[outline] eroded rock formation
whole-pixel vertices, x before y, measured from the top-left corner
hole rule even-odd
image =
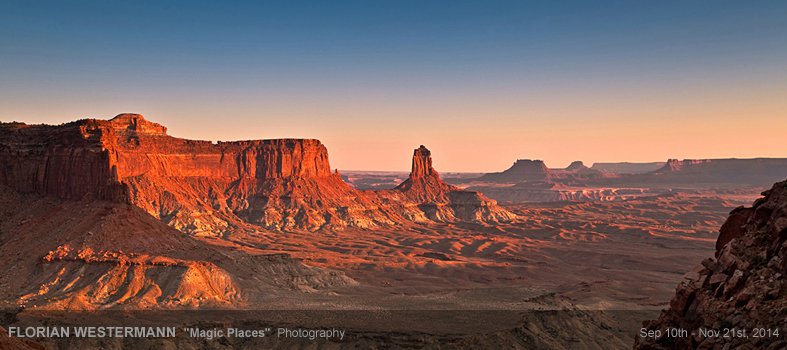
[[[480,192],[463,190],[443,181],[438,172],[433,169],[432,164],[431,152],[422,145],[414,151],[411,174],[408,179],[394,189],[394,195],[402,194],[405,198],[404,203],[420,203],[418,207],[422,213],[415,212],[410,208],[399,209],[409,218],[418,221],[451,221],[460,220],[482,222],[507,222],[515,219],[515,215],[498,206],[496,202],[483,196]],[[378,193],[384,197],[390,197],[385,190]]]
[[[225,142],[194,141],[167,136],[167,129],[136,114],[122,114],[110,120],[87,119],[56,126],[9,123],[0,125],[0,161],[8,165],[0,169],[0,183],[22,193],[35,193],[73,200],[88,197],[133,204],[181,231],[198,234],[222,235],[248,225],[274,230],[311,230],[351,227],[370,228],[424,219],[443,221],[451,220],[496,221],[512,215],[477,193],[458,191],[443,182],[432,167],[430,153],[424,146],[416,151],[410,182],[401,186],[417,185],[417,191],[359,191],[346,184],[337,172],[331,172],[326,148],[316,139],[286,139]],[[462,215],[433,215],[418,209],[454,202]]]
[[[10,273],[0,274],[0,300],[22,307],[40,309],[93,309],[198,308],[207,307],[234,308],[257,303],[278,293],[295,291],[312,293],[339,286],[351,285],[357,283],[340,272],[306,265],[285,254],[273,254],[263,251],[246,252],[212,245],[178,231],[133,205],[99,200],[65,200],[33,194],[22,194],[0,185],[0,258],[0,269]]]
[[[662,313],[658,320],[645,322],[644,326],[650,330],[661,330],[663,335],[668,327],[678,327],[688,330],[689,337],[637,338],[636,349],[716,349],[739,348],[784,349],[787,345],[787,259],[787,181],[776,184],[749,208],[736,208],[722,227],[717,246],[716,259],[709,258],[684,276],[684,280],[678,286],[669,308]],[[700,328],[724,332],[728,329],[746,330],[748,336],[718,337],[705,337],[699,332]]]

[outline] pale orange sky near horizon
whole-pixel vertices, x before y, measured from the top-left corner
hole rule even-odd
[[[125,102],[91,102],[89,110],[79,101],[61,101],[16,111],[5,109],[0,113],[0,121],[16,120],[32,123],[61,123],[85,117],[108,118],[122,112],[137,112],[168,127],[170,135],[190,139],[223,140],[262,139],[295,137],[320,139],[328,148],[332,167],[347,170],[408,171],[412,149],[423,143],[431,149],[436,169],[443,172],[490,172],[505,170],[517,159],[542,159],[552,168],[566,167],[573,160],[582,160],[589,166],[595,162],[640,162],[663,161],[669,158],[720,158],[787,157],[787,101],[784,89],[776,87],[739,86],[735,88],[708,89],[692,94],[683,94],[679,91],[596,91],[559,100],[550,92],[517,100],[504,95],[460,98],[449,104],[450,96],[444,101],[380,101],[371,97],[354,104],[337,99],[308,106],[285,100],[262,105],[251,111],[231,107],[236,101],[218,102],[209,109],[193,110],[188,103],[165,105],[148,105],[138,109]],[[638,96],[651,96],[647,101]]]

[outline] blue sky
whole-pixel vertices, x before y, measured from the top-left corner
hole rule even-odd
[[[57,123],[84,117],[106,118],[122,112],[137,112],[168,126],[174,136],[203,139],[234,139],[296,137],[320,138],[329,148],[333,165],[343,169],[407,170],[411,149],[422,143],[432,148],[438,170],[488,171],[504,169],[517,158],[539,158],[558,168],[577,158],[586,161],[645,161],[672,158],[787,156],[778,136],[787,132],[787,3],[774,1],[546,2],[504,1],[289,1],[267,2],[132,1],[2,1],[0,9],[0,120]]]

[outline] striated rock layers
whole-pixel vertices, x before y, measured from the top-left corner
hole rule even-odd
[[[25,308],[67,310],[172,308],[229,308],[257,305],[264,300],[293,291],[315,292],[357,283],[342,273],[309,266],[284,254],[271,255],[264,251],[228,249],[188,236],[148,214],[138,207],[124,203],[95,200],[74,201],[15,192],[4,186],[0,187],[0,269],[9,273],[0,274],[0,301]]]
[[[133,204],[181,231],[199,234],[224,234],[240,227],[258,227],[277,230],[357,227],[365,228],[396,224],[419,219],[493,221],[514,217],[479,194],[446,187],[432,168],[430,156],[414,159],[412,178],[440,180],[418,181],[418,190],[359,191],[346,184],[338,173],[331,172],[326,148],[316,139],[286,139],[225,142],[194,141],[168,136],[166,127],[148,121],[138,114],[122,114],[110,120],[85,119],[57,126],[11,123],[0,124],[0,161],[7,165],[0,169],[0,183],[22,193],[35,193],[76,200],[86,197]],[[443,214],[436,216],[431,208],[436,205],[450,208]]]
[[[776,184],[749,208],[739,208],[734,210],[721,229],[715,259],[709,258],[686,275],[678,286],[669,308],[662,313],[658,320],[645,322],[644,326],[649,329],[665,331],[668,327],[681,327],[688,330],[690,335],[684,338],[671,338],[666,336],[656,339],[637,339],[636,349],[716,349],[739,348],[784,349],[787,345],[787,252],[787,180]],[[705,337],[698,331],[703,328],[724,332],[728,329],[746,330],[746,338],[734,333],[732,337]]]

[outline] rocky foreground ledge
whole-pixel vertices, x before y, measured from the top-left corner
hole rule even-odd
[[[708,258],[685,276],[685,280],[679,284],[669,307],[657,320],[644,322],[644,328],[652,334],[660,334],[660,337],[638,337],[634,349],[787,349],[787,248],[787,181],[777,183],[749,208],[741,207],[733,210],[721,230],[717,246],[716,259]],[[687,336],[669,336],[669,329],[685,329]],[[702,336],[702,329],[721,332],[719,336]]]

